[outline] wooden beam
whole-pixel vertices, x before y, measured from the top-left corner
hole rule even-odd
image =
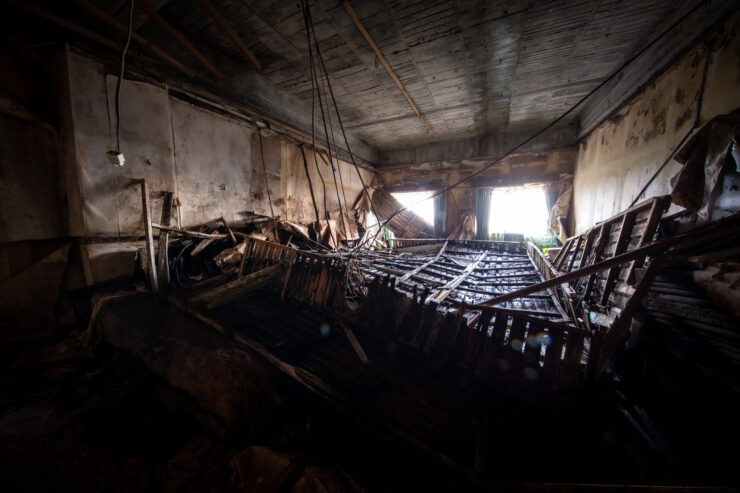
[[[591,265],[527,287],[518,290],[480,303],[470,308],[476,308],[489,307],[533,293],[546,290],[548,288],[560,285],[567,282],[583,277],[635,259],[640,258],[665,249],[676,243],[679,239],[674,237],[665,239],[631,251]]]
[[[145,179],[142,179],[140,183],[141,187],[142,209],[142,215],[144,223],[146,246],[144,257],[144,265],[149,280],[151,292],[156,294],[159,290],[158,287],[157,270],[155,261],[153,240],[151,214],[148,186]]]
[[[402,83],[398,78],[389,64],[356,14],[347,0],[344,0],[343,6],[358,29],[376,55],[377,59],[382,63],[389,75],[393,81],[401,91],[419,118],[427,128],[428,133],[432,133],[432,127],[423,116],[418,108],[413,101],[410,95]]]
[[[157,24],[177,42],[192,54],[212,75],[218,79],[222,78],[222,73],[212,64],[208,58],[204,55],[178,30],[173,26],[153,8],[149,4],[146,0],[135,0],[137,5]]]
[[[242,40],[239,35],[226,20],[221,15],[209,0],[196,0],[200,6],[220,28],[224,33],[232,42],[252,64],[258,71],[262,69],[261,65],[255,56]]]
[[[481,261],[485,258],[488,253],[488,249],[482,253],[470,264],[465,269],[461,274],[447,283],[430,296],[430,300],[440,304],[443,301],[469,276]]]
[[[176,68],[190,77],[195,77],[195,72],[135,32],[132,32],[131,39],[138,44],[152,52]],[[128,35],[128,26],[124,25],[108,14],[86,0],[73,0],[75,4],[87,11],[106,24],[124,34]]]

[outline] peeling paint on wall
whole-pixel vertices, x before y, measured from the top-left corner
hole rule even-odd
[[[707,56],[706,44],[692,50],[646,87],[611,118],[600,125],[579,143],[574,184],[574,215],[576,232],[580,232],[628,207],[631,202],[692,126],[696,118],[702,78]],[[701,124],[705,123],[715,116],[740,108],[740,15],[726,22],[723,33],[717,34],[711,54],[702,106]],[[681,166],[673,160],[659,175],[640,200],[670,193],[671,179]],[[679,209],[674,205],[669,213]]]

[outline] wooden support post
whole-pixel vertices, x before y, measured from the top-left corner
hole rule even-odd
[[[157,24],[173,38],[177,42],[192,54],[212,75],[218,79],[222,78],[222,73],[178,30],[173,26],[153,8],[149,4],[146,0],[135,0],[137,5]]]
[[[169,279],[168,244],[169,232],[165,230],[160,230],[158,244],[158,248],[157,265],[159,294],[162,300],[167,300]],[[163,203],[160,224],[169,225],[171,218],[171,213],[174,193],[170,192],[164,192]]]
[[[221,15],[215,7],[211,4],[209,0],[196,0],[201,7],[221,29],[224,33],[242,53],[248,61],[250,61],[257,70],[261,70],[261,65],[255,56],[228,22]]]
[[[182,72],[191,77],[195,77],[195,72],[135,32],[132,32],[131,39],[138,44],[154,53],[158,56],[166,61]],[[87,11],[106,24],[124,34],[128,34],[128,26],[124,25],[108,14],[86,0],[73,0],[75,4]]]
[[[428,133],[432,133],[432,127],[423,116],[418,108],[413,101],[410,95],[402,83],[398,78],[389,64],[356,14],[347,0],[344,0],[343,5],[348,14],[362,35],[368,43],[378,59],[384,67],[393,81],[403,94],[418,117],[426,127]]]
[[[141,183],[142,213],[144,223],[146,246],[144,257],[144,264],[147,274],[151,290],[154,294],[159,292],[158,286],[157,271],[155,260],[154,249],[149,192],[146,180],[142,178]]]

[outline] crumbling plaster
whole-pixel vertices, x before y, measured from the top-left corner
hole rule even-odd
[[[80,215],[69,219],[74,235],[82,237],[127,237],[144,235],[139,180],[146,179],[151,193],[153,221],[158,223],[162,206],[162,192],[172,191],[181,204],[174,216],[182,227],[190,227],[216,220],[222,216],[232,224],[239,225],[252,213],[268,216],[272,214],[265,182],[266,174],[275,215],[288,220],[311,223],[315,217],[300,149],[296,143],[270,130],[262,130],[263,168],[258,130],[243,122],[171,97],[165,87],[125,80],[121,94],[120,148],[127,160],[123,167],[114,167],[106,159],[105,152],[115,148],[115,76],[106,75],[102,64],[69,50],[66,55],[66,80],[71,118],[66,156],[67,196],[79,206],[70,208],[70,213]],[[140,242],[123,242],[113,244],[92,242],[82,245],[87,282],[97,282],[129,272],[133,265],[133,255]],[[350,208],[363,188],[352,164],[339,160],[336,181],[344,181],[346,200]],[[326,204],[330,212],[338,210],[335,180],[330,166],[319,157],[318,165],[327,190]],[[323,188],[312,154],[307,151],[308,166],[320,214],[323,218]],[[372,184],[374,176],[372,171],[360,168],[365,184]]]
[[[694,124],[698,107],[705,64],[709,60],[703,97],[700,126],[715,116],[732,111],[740,106],[740,15],[736,15],[725,23],[723,31],[712,35],[707,41],[691,50],[666,71],[649,84],[623,107],[579,143],[574,182],[574,219],[576,232],[582,232],[595,223],[611,216],[628,207],[643,186],[658,169]],[[680,168],[679,164],[672,160],[648,188],[640,199],[671,193],[671,179]],[[668,213],[679,210],[676,205]]]

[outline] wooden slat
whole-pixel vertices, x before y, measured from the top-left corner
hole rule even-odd
[[[448,244],[447,240],[445,242],[435,257],[431,260],[425,263],[413,270],[405,274],[400,278],[398,280],[399,283],[407,281],[408,279],[417,274],[426,268],[438,261],[443,254]]]
[[[196,0],[201,7],[221,29],[232,42],[252,64],[257,70],[261,70],[261,65],[255,56],[228,22],[227,20],[223,18],[216,8],[211,4],[209,0]]]
[[[519,290],[485,301],[472,306],[476,308],[483,307],[490,307],[508,301],[519,298],[532,293],[545,290],[550,287],[556,286],[609,268],[665,249],[675,243],[676,238],[668,238],[660,242],[656,242],[633,251],[622,254],[617,256],[568,273],[563,274],[550,280],[534,284]]]
[[[137,5],[157,24],[173,38],[178,43],[193,55],[214,77],[218,79],[222,78],[222,74],[205,55],[198,50],[182,33],[173,26],[153,8],[149,4],[146,0],[135,0]]]
[[[664,201],[659,200],[655,200],[652,206],[646,223],[637,245],[637,249],[652,241],[665,208]],[[643,266],[644,259],[636,259],[630,266],[625,281],[630,284],[634,282],[634,270]]]
[[[434,293],[432,295],[430,299],[436,303],[440,303],[449,296],[451,292],[461,284],[472,272],[475,268],[486,256],[488,254],[488,250],[486,250],[477,257],[472,263],[468,265],[462,273]]]
[[[624,252],[630,237],[635,217],[635,212],[624,214],[623,218],[612,256],[616,256]],[[604,305],[607,303],[621,266],[615,266],[610,268],[607,274],[606,280],[602,294],[600,303]]]

